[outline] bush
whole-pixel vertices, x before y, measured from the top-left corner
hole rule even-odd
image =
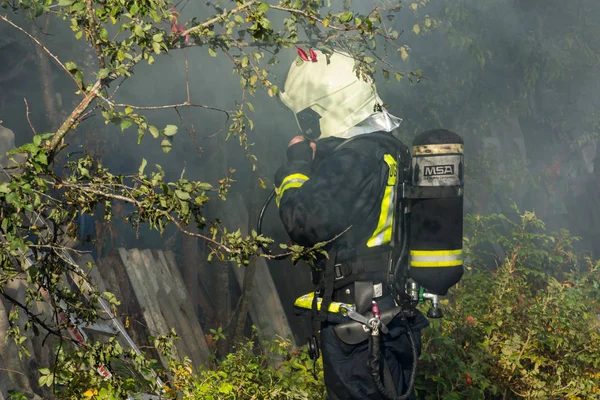
[[[466,223],[471,233],[465,241],[467,253],[471,261],[459,286],[453,290],[447,304],[445,319],[433,322],[424,332],[423,349],[416,386],[421,399],[504,399],[517,398],[540,399],[600,399],[600,289],[600,264],[573,251],[573,239],[564,230],[553,235],[547,234],[543,223],[532,212],[520,215],[520,221],[514,222],[501,215],[467,217]],[[499,243],[507,256],[494,270],[482,263],[481,248],[484,243]],[[508,226],[508,235],[500,235],[500,228]]]
[[[325,398],[321,360],[315,364],[310,360],[307,351],[290,351],[291,342],[277,339],[272,342],[263,343],[267,352],[257,354],[253,341],[238,344],[237,349],[209,368],[203,368],[194,377],[188,363],[171,363],[173,398],[177,395],[187,399],[221,400],[230,399],[242,400],[247,399],[273,399],[308,400]]]

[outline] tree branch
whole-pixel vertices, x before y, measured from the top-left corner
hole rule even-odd
[[[291,14],[296,14],[301,15],[305,17],[310,20],[321,23],[324,27],[339,31],[345,32],[349,31],[356,30],[356,26],[354,25],[349,26],[345,27],[332,25],[328,24],[324,24],[324,20],[317,17],[305,11],[298,9],[290,8],[274,5],[270,5],[270,8],[275,10],[287,12]]]
[[[28,307],[6,293],[2,287],[0,287],[0,294],[5,298],[11,303],[19,307],[26,313],[29,318],[41,326],[49,332],[57,336],[62,337],[60,330],[53,329],[49,326],[36,315],[31,312]]]
[[[106,98],[102,96],[98,96],[104,101],[113,107],[120,107],[124,108],[128,107],[132,109],[139,110],[157,110],[175,108],[192,107],[203,108],[209,110],[217,111],[226,114],[229,119],[230,111],[214,107],[208,106],[201,104],[196,104],[186,101],[182,103],[176,104],[165,105],[155,106],[139,106],[119,103],[115,103]]]
[[[75,124],[91,103],[98,97],[102,80],[98,79],[94,84],[91,89],[77,107],[70,114],[47,144],[46,149],[50,152],[55,152],[68,132]]]
[[[244,10],[258,3],[258,0],[252,0],[251,2],[245,3],[240,6],[229,11],[225,10],[219,15],[187,30],[180,34],[181,37],[184,37],[201,29],[206,28],[222,19],[227,17],[230,14],[234,14]]]
[[[35,136],[37,133],[31,122],[30,117],[30,112],[28,103],[26,99],[27,98],[24,98],[24,102],[26,107],[26,117],[30,127]]]

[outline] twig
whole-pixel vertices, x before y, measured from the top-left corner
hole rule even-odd
[[[214,107],[208,106],[201,104],[194,104],[187,102],[177,104],[173,104],[156,106],[139,106],[119,103],[115,103],[104,97],[98,96],[103,100],[109,104],[114,107],[128,107],[135,110],[157,110],[175,108],[191,107],[202,108],[209,110],[217,111],[225,114],[229,117],[230,111]]]
[[[55,354],[55,360],[54,365],[53,376],[52,387],[53,393],[57,393],[56,388],[56,383],[57,371],[59,364],[59,358],[61,350],[63,345],[64,340],[61,336],[58,348]]]
[[[65,184],[62,186],[71,187],[78,187],[84,192],[98,195],[117,200],[120,200],[134,205],[139,208],[143,208],[141,204],[138,200],[121,195],[109,193],[104,192],[87,187],[78,185]],[[191,232],[184,229],[182,225],[171,215],[166,211],[158,211],[169,220],[183,233],[187,235],[200,238],[212,243],[228,253],[233,252],[230,248],[216,241],[211,238],[201,234]]]
[[[189,83],[189,71],[188,58],[186,50],[184,49],[185,69],[185,78],[187,97],[187,101],[185,101],[189,104],[191,103],[191,99]]]
[[[30,113],[28,103],[26,99],[27,98],[24,98],[24,102],[26,107],[26,117],[30,127],[34,134],[35,135],[37,135],[37,133],[31,122],[30,117]]]
[[[341,31],[351,31],[356,29],[355,25],[344,27],[327,24],[329,25],[326,25],[323,24],[324,20],[310,14],[305,11],[298,9],[283,7],[282,6],[270,5],[270,8],[276,10],[287,12],[292,14],[296,14],[301,15],[305,17],[310,20],[316,21],[331,29]]]
[[[3,371],[15,373],[25,376],[27,375],[23,373],[23,372],[11,369],[4,368],[0,368],[0,371]]]
[[[524,343],[522,348],[515,363],[513,365],[511,369],[511,373],[514,373],[515,370],[517,365],[515,364],[518,363],[519,363],[521,358],[522,357],[531,338],[531,331],[528,331],[528,334],[525,343]],[[509,378],[509,382],[512,380],[513,376],[511,375]]]
[[[30,311],[28,307],[6,293],[3,288],[0,288],[0,294],[5,298],[11,303],[19,307],[26,313],[29,318],[41,326],[49,332],[57,336],[61,336],[60,330],[53,329],[44,322],[36,315]]]
[[[201,154],[203,151],[202,147],[198,145],[196,134],[195,127],[194,129],[193,123],[190,123],[190,128],[188,128],[188,127],[180,112],[178,108],[175,108],[175,111],[179,117],[182,125],[184,126],[186,130],[192,138],[192,139],[197,150],[198,154]]]
[[[183,37],[202,29],[210,26],[222,19],[227,17],[230,14],[234,14],[244,10],[259,2],[258,0],[254,0],[243,4],[238,7],[233,9],[230,11],[225,10],[219,15],[215,17],[189,29],[183,32],[180,36]]]

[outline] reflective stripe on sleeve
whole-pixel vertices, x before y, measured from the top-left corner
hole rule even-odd
[[[449,267],[463,265],[463,253],[462,248],[458,250],[435,250],[431,251],[427,250],[410,250],[411,259],[410,263],[411,267]]]
[[[281,199],[286,190],[292,188],[298,188],[302,186],[305,182],[310,179],[305,175],[300,173],[296,173],[287,176],[284,178],[280,186],[276,190],[277,195],[276,200],[277,207],[279,207]]]
[[[391,241],[394,218],[394,207],[396,199],[396,187],[397,171],[396,160],[389,154],[384,154],[384,160],[388,166],[388,179],[381,205],[378,224],[373,234],[367,242],[367,247],[373,247],[388,243]]]

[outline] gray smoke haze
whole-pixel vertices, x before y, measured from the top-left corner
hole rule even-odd
[[[583,237],[582,249],[600,251],[597,246],[600,236],[598,208],[600,165],[597,148],[600,75],[597,59],[600,54],[600,30],[592,22],[600,18],[600,1],[548,1],[434,0],[414,11],[409,0],[389,24],[402,33],[397,41],[389,46],[389,62],[401,70],[423,70],[423,81],[410,86],[406,77],[400,83],[386,82],[377,74],[378,91],[392,114],[404,119],[400,129],[407,141],[425,129],[441,127],[456,131],[465,139],[467,167],[466,211],[476,213],[501,212],[511,214],[510,205],[513,201],[523,210],[535,210],[551,227],[566,228]],[[258,172],[250,172],[250,164],[235,138],[225,141],[226,131],[216,134],[225,124],[221,113],[200,108],[181,109],[187,130],[172,109],[145,113],[158,128],[170,123],[180,126],[169,155],[161,151],[160,142],[147,135],[139,146],[134,128],[121,132],[117,126],[105,125],[99,114],[91,117],[78,127],[76,144],[88,146],[87,133],[98,132],[105,143],[99,143],[105,164],[120,174],[135,172],[143,159],[162,165],[170,179],[179,176],[184,168],[187,178],[213,181],[225,175],[228,168],[236,168],[232,193],[242,195],[248,207],[256,210],[269,191],[259,189],[258,176],[265,177],[269,186],[277,167],[285,161],[285,147],[297,130],[292,114],[260,90],[253,98],[255,130],[249,133],[253,153],[258,156]],[[115,102],[147,106],[181,103],[186,99],[186,56],[192,102],[230,110],[240,98],[239,77],[231,74],[231,62],[226,56],[210,57],[206,48],[189,48],[158,57],[154,66],[141,65],[116,94]],[[50,129],[44,115],[40,76],[35,66],[29,61],[17,85],[0,82],[0,120],[17,134],[17,145],[29,141],[32,135],[25,116],[24,96],[28,100],[34,126],[39,132]],[[66,23],[51,18],[47,46],[63,60],[75,59],[79,63],[93,56],[91,49],[82,54],[82,43],[75,40]],[[73,83],[53,64],[53,85],[62,102],[60,109],[69,112],[76,98]],[[180,21],[208,16],[211,9],[202,2],[182,2]],[[272,68],[281,89],[290,62],[297,56],[293,48],[280,53],[280,64]],[[270,209],[265,224],[266,233],[283,242],[288,242],[274,210]],[[163,246],[165,241],[155,234],[145,232],[140,238],[128,237],[128,246]],[[272,263],[271,268],[280,286],[290,276],[298,274],[285,263]],[[0,23],[0,39],[4,34],[19,40],[31,51],[32,45],[19,33]],[[355,10],[365,13],[382,1],[354,1]],[[298,280],[293,296],[310,289],[309,278]],[[425,18],[442,21],[440,26],[426,33]],[[410,56],[404,61],[397,49],[406,45]],[[291,309],[292,294],[286,294],[281,301]],[[420,22],[421,34],[414,34],[413,25]],[[530,84],[532,97],[522,96]],[[7,60],[11,55],[5,51],[1,56]],[[333,2],[339,8],[344,1]],[[188,133],[193,124],[195,134]]]

